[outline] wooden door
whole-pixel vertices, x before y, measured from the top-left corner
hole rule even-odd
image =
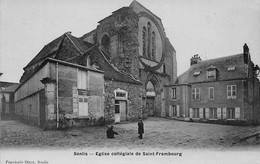
[[[126,121],[126,101],[120,101],[120,120],[122,121]]]
[[[147,98],[146,102],[146,106],[149,111],[148,116],[154,116],[154,98]]]

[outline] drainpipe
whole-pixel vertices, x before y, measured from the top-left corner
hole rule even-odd
[[[58,61],[56,64],[56,103],[57,111],[56,109],[57,123],[57,128],[59,128],[59,110],[58,97],[59,99],[58,94],[58,88],[59,84],[58,77]]]

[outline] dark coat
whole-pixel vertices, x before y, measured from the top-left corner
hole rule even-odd
[[[113,130],[113,127],[109,127],[106,132],[107,136],[107,138],[116,138],[114,137],[115,133],[117,135],[119,134]]]
[[[144,125],[141,119],[140,121],[139,119],[138,124],[138,134],[143,134],[144,132]]]

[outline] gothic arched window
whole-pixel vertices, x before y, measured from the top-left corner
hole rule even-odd
[[[152,32],[152,59],[155,60],[155,55],[156,47],[155,36],[155,32]]]
[[[146,39],[147,41],[146,36],[146,27],[143,27],[142,35],[143,47],[143,56],[147,57],[145,56],[147,56],[146,49]]]
[[[147,24],[148,37],[147,40],[147,46],[148,58],[151,58],[151,24],[149,21]]]
[[[105,34],[102,38],[101,41],[101,49],[105,54],[108,59],[110,59],[110,37],[109,39],[108,35]]]

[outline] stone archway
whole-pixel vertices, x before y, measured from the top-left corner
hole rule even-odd
[[[146,95],[145,100],[146,108],[148,116],[157,116],[158,114],[158,107],[160,103],[158,100],[160,100],[160,81],[158,77],[156,75],[152,74],[148,76],[146,81],[145,86]]]

